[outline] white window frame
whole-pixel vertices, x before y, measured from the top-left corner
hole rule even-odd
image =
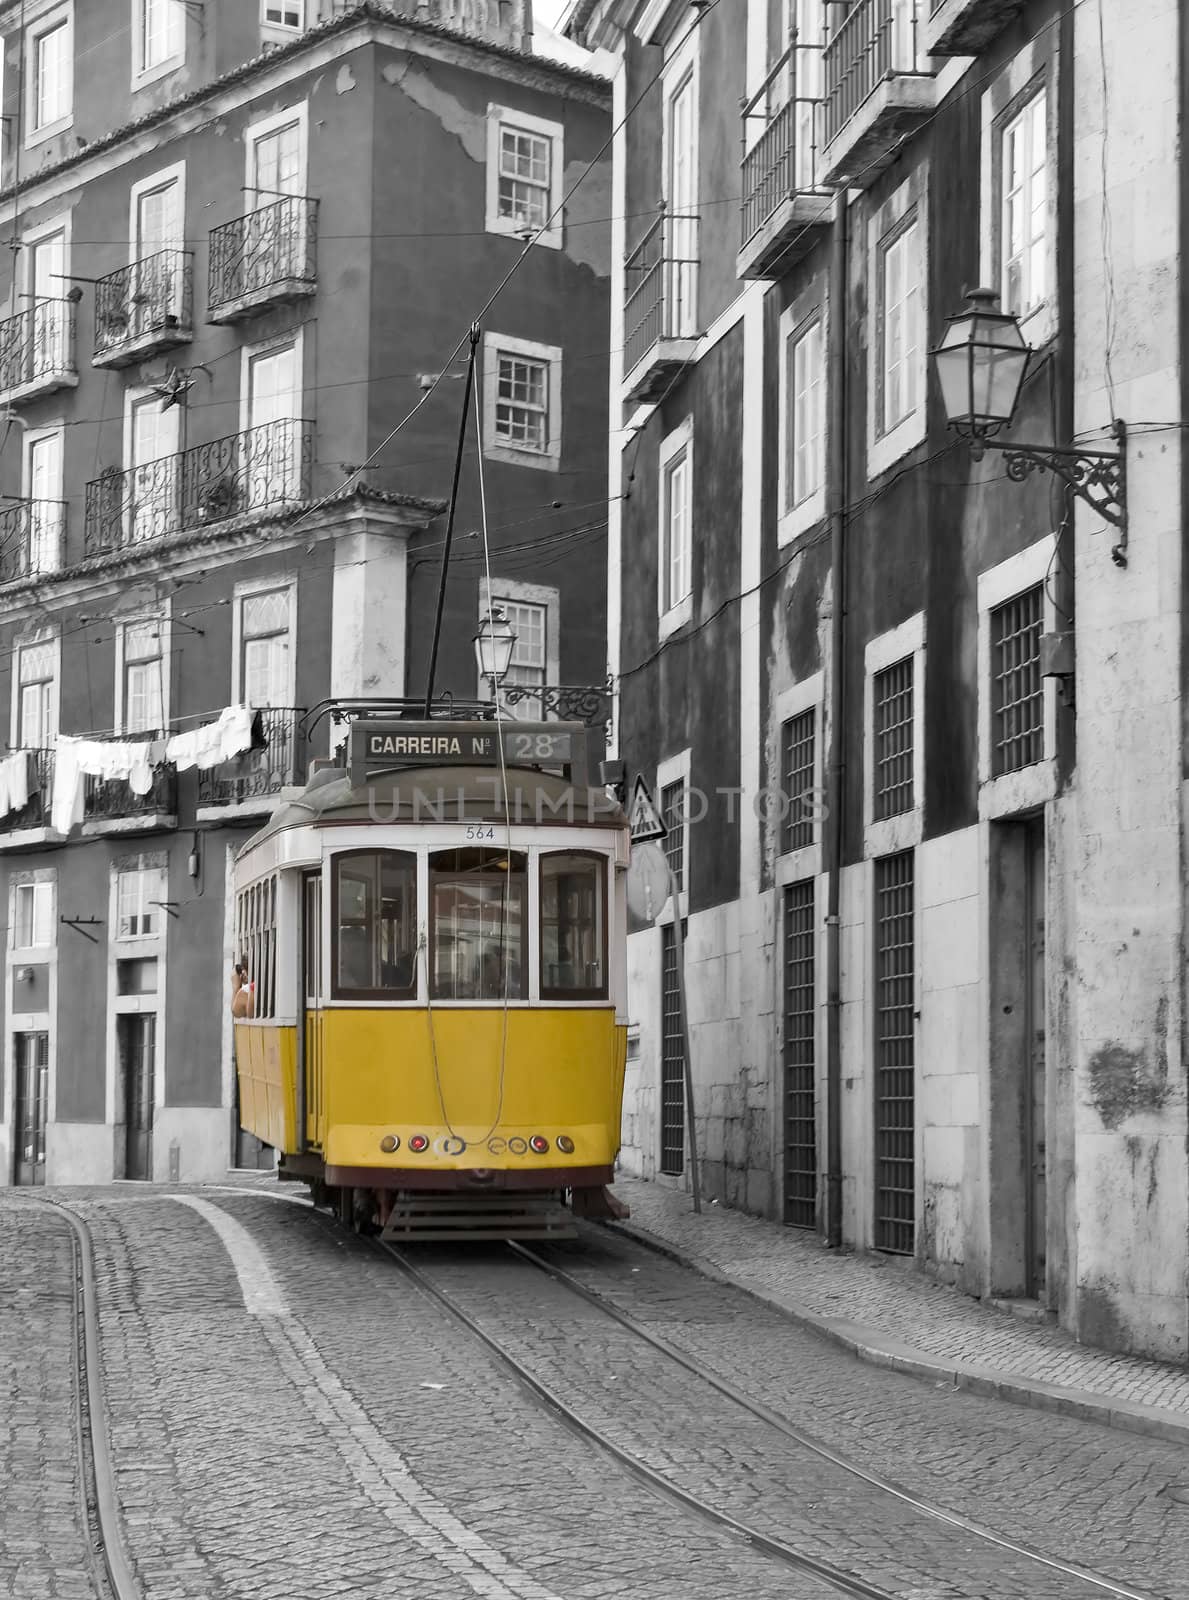
[[[560,680],[560,590],[556,587],[493,576],[489,590],[487,576],[483,575],[479,578],[478,595],[478,621],[480,626],[487,617],[489,609],[488,598],[490,593],[495,594],[497,607],[504,597],[511,602],[544,607],[546,614],[546,641],[545,684],[557,684]],[[480,698],[486,697],[490,692],[490,684],[475,668]]]
[[[810,709],[815,711],[813,777],[815,806],[812,843],[782,854],[780,850],[780,835],[784,823],[779,805],[771,810],[770,837],[775,863],[775,880],[778,887],[820,875],[822,868],[821,857],[822,819],[817,801],[824,788],[826,735],[824,697],[824,675],[821,671],[779,692],[775,699],[775,745],[770,770],[773,775],[769,788],[775,793],[783,793],[783,729],[788,721]]]
[[[132,71],[131,90],[135,92],[178,70],[185,63],[186,51],[187,14],[180,0],[173,0],[178,23],[179,48],[152,66],[146,66],[144,59],[144,47],[146,12],[150,0],[131,0]]]
[[[45,952],[55,947],[55,878],[51,875],[26,878],[15,881],[10,885],[9,916],[10,944],[10,952]],[[32,891],[33,908],[30,928],[34,936],[31,942],[22,942],[17,938],[20,922],[18,907],[23,892]],[[37,940],[39,903],[45,906],[45,939]]]
[[[694,28],[691,32],[679,34],[678,38],[684,40],[675,51],[667,56],[661,78],[662,104],[661,125],[662,139],[661,191],[670,212],[675,210],[670,189],[672,132],[671,103],[676,93],[688,77],[692,104],[689,162],[694,178],[695,191],[690,212],[682,211],[677,215],[700,214],[701,194],[700,145],[700,29]],[[686,321],[677,323],[677,337],[692,338],[697,337],[700,275],[701,232],[699,227],[687,236],[692,236],[694,263],[678,269],[684,279],[682,286],[687,313]],[[666,293],[671,293],[675,285],[666,283]],[[674,268],[663,268],[671,274]]]
[[[1047,128],[1042,138],[1047,148],[1040,169],[1044,175],[1046,196],[1043,232],[1039,241],[1042,250],[1045,293],[1035,300],[1025,300],[1018,309],[1011,306],[1008,297],[1007,274],[1010,261],[1007,228],[1008,199],[1006,150],[1009,138],[1014,131],[1032,123],[1039,114],[1042,123],[1047,123],[1048,95],[1043,85],[998,128],[998,157],[1000,172],[999,222],[1000,238],[1000,292],[1003,309],[1017,313],[1022,325],[1039,311],[1050,294],[1049,273],[1049,222],[1047,204],[1048,173]],[[1029,161],[1025,165],[1022,195],[1030,199],[1034,174]],[[1031,242],[1026,239],[1021,256],[1023,281],[1030,272]],[[1033,211],[1030,204],[1025,209],[1029,219]],[[1026,143],[1031,149],[1031,139]]]
[[[1014,597],[1039,585],[1043,586],[1042,633],[1056,631],[1058,623],[1052,592],[1057,540],[1052,533],[979,575],[977,587],[978,623],[978,734],[979,820],[1005,817],[1034,809],[1056,796],[1056,743],[1058,695],[1057,679],[1049,677],[1042,679],[1044,702],[1044,758],[1026,768],[992,777],[992,665],[991,612]]]
[[[658,454],[657,493],[658,508],[657,585],[658,639],[664,640],[693,617],[694,495],[694,466],[693,419],[691,415],[663,439]],[[688,525],[689,587],[687,593],[665,608],[665,570],[668,546],[668,511],[667,478],[673,461],[684,452],[687,460],[688,492]]]
[[[827,306],[824,297],[811,308],[800,312],[792,305],[780,316],[778,349],[779,375],[778,425],[779,429],[777,544],[782,547],[824,519],[828,406],[826,353],[828,348]],[[821,479],[818,488],[795,503],[791,503],[794,476],[792,455],[795,444],[793,424],[795,408],[790,367],[791,346],[805,337],[816,324],[820,332],[821,369],[819,385],[821,400],[820,430],[822,463]]]
[[[483,453],[488,458],[509,464],[556,471],[560,468],[561,447],[563,370],[561,348],[497,333],[485,333],[483,347]],[[518,445],[496,436],[496,415],[498,396],[499,357],[504,354],[539,362],[548,366],[547,425],[547,443],[544,451]]]
[[[486,232],[522,239],[526,231],[512,218],[499,215],[500,130],[506,126],[547,139],[550,143],[550,164],[547,220],[545,228],[533,237],[536,244],[561,250],[564,240],[564,216],[562,212],[564,189],[564,127],[561,123],[544,119],[505,105],[489,103],[487,110]]]
[[[179,221],[179,237],[174,245],[162,245],[162,249],[183,249],[185,242],[186,195],[186,163],[182,161],[149,175],[133,184],[129,192],[129,261],[136,262],[139,252],[139,207],[141,198],[148,193],[174,185],[178,187],[177,214]]]
[[[26,34],[25,85],[25,148],[29,149],[69,129],[74,121],[74,11],[73,0],[49,10],[28,25]],[[67,111],[60,117],[43,125],[38,125],[38,50],[41,39],[62,25],[66,28],[65,49],[69,79]]]
[[[162,939],[167,914],[161,902],[168,898],[168,869],[158,866],[145,866],[141,857],[138,866],[114,864],[112,868],[112,940],[122,945],[144,943]],[[154,917],[154,926],[151,930],[123,934],[120,929],[120,881],[122,877],[135,875],[140,885],[137,897],[138,910],[134,915],[141,917],[151,913]],[[159,898],[146,893],[154,887],[160,890]],[[156,1009],[157,995],[153,995],[152,1009]]]
[[[681,782],[686,799],[685,815],[681,822],[682,838],[683,885],[677,897],[680,903],[679,908],[675,908],[671,894],[656,919],[657,926],[673,923],[678,911],[683,920],[688,916],[691,875],[691,812],[690,793],[691,746],[658,763],[655,777],[654,800],[659,811],[662,803],[661,798],[666,788]]]
[[[250,416],[251,399],[250,390],[250,376],[252,363],[256,358],[269,356],[290,347],[294,349],[295,369],[298,379],[296,421],[301,420],[304,410],[305,377],[304,356],[304,330],[300,327],[281,336],[269,338],[258,343],[242,346],[241,353],[239,415],[239,433],[244,433],[251,427]]]
[[[160,732],[168,731],[171,709],[171,678],[172,632],[169,602],[163,602],[159,609],[115,618],[115,706],[114,725],[117,733],[126,734],[125,675],[125,640],[128,627],[156,622],[159,629],[161,653],[161,689],[163,720],[166,725]],[[143,737],[143,731],[137,730],[130,738]]]
[[[1057,79],[1060,68],[1059,55],[1046,52],[1044,39],[1034,39],[1008,63],[980,97],[980,282],[1003,286],[1005,262],[1003,236],[1003,134],[1017,114],[1043,94],[1046,102],[1046,151],[1045,298],[1019,321],[1026,341],[1037,350],[1056,334],[1056,257],[1058,184]]]
[[[864,665],[864,772],[863,791],[865,854],[869,859],[898,853],[920,845],[923,835],[925,764],[925,616],[923,610],[873,639],[866,645]],[[876,821],[874,817],[875,777],[874,682],[877,674],[910,656],[913,662],[913,807],[908,811]]]
[[[308,8],[309,0],[260,0],[259,16],[263,36],[267,39],[275,36],[278,40],[285,41],[295,38],[305,31],[309,25]],[[299,12],[300,19],[297,25],[269,18],[267,14],[270,3],[277,9],[284,10],[288,5]]]
[[[245,687],[243,672],[243,602],[257,595],[286,591],[288,603],[288,635],[290,643],[288,672],[287,705],[291,707],[296,703],[296,676],[297,578],[294,574],[277,573],[236,582],[233,592],[233,649],[231,687],[233,704],[243,704]]]
[[[872,310],[872,335],[868,342],[868,476],[875,478],[927,437],[927,401],[928,289],[929,260],[927,187],[923,168],[898,188],[868,221],[867,244],[868,303]],[[883,429],[884,341],[881,333],[887,324],[881,316],[884,264],[888,247],[909,228],[914,232],[915,256],[918,269],[919,297],[919,340],[913,365],[917,399],[916,408],[888,430]]]
[[[9,749],[27,748],[19,743],[21,689],[20,652],[25,648],[48,644],[52,647],[54,698],[54,712],[52,736],[60,731],[61,709],[61,635],[57,628],[50,630],[44,629],[14,640],[11,698]]]
[[[31,548],[34,538],[33,521],[34,513],[32,497],[32,456],[34,447],[50,439],[58,439],[58,469],[55,495],[51,498],[59,507],[60,524],[57,533],[57,562],[51,567],[37,569],[43,572],[60,571],[63,561],[63,543],[66,513],[64,477],[65,419],[60,418],[28,431],[23,435],[21,492],[23,501],[28,508],[29,523],[28,532]]]
[[[254,196],[264,192],[255,190],[253,183],[255,172],[254,147],[256,143],[292,123],[298,123],[302,179],[300,192],[304,193],[308,186],[309,124],[309,100],[303,100],[249,124],[244,130],[243,139],[245,158],[245,202],[255,204]],[[270,193],[264,204],[272,203],[281,197]]]

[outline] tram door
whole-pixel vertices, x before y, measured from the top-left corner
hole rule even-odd
[[[310,873],[305,875],[303,890],[304,1047],[306,1138],[308,1143],[316,1147],[320,1144],[319,1131],[322,1119],[323,1095],[322,1051],[322,881],[319,873]]]
[[[156,1041],[156,1017],[152,1014],[129,1014],[117,1018],[118,1042],[124,1080],[126,1140],[125,1177],[134,1180],[149,1181],[152,1177],[152,1142]]]
[[[15,1123],[16,1145],[13,1182],[21,1186],[42,1185],[45,1181],[45,1152],[48,1099],[48,1034],[43,1031],[16,1034],[16,1092]]]

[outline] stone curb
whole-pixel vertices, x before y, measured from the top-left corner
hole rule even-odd
[[[863,1324],[825,1317],[805,1309],[782,1293],[736,1278],[712,1262],[675,1245],[635,1223],[620,1221],[608,1225],[649,1249],[716,1282],[736,1288],[866,1363],[975,1394],[1182,1445],[1189,1445],[1189,1421],[1161,1409],[1017,1376],[1006,1376],[995,1368],[955,1362],[932,1356]]]

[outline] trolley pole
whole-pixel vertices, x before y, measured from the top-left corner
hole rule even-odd
[[[684,1082],[688,1141],[691,1169],[693,1207],[696,1214],[701,1214],[701,1198],[698,1147],[694,1109],[694,1100],[684,952],[684,938],[680,900],[677,881],[670,865],[669,877],[670,895],[674,910],[674,939],[683,1048]]]
[[[434,684],[442,623],[465,442],[470,401],[474,379],[477,347],[480,335],[479,323],[471,325],[469,336],[469,355],[446,530],[434,627],[428,668],[424,712],[427,721],[431,716]]]

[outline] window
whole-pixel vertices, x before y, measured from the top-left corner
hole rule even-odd
[[[536,243],[560,249],[563,241],[562,203],[563,126],[512,108],[491,104],[488,108],[486,231],[525,237],[536,236]]]
[[[784,722],[782,729],[781,766],[785,806],[781,830],[781,854],[811,846],[814,841],[814,816],[816,708],[811,706]]]
[[[789,420],[786,510],[791,510],[823,489],[824,402],[822,324],[818,318],[802,331],[790,337],[787,346],[787,381],[791,402],[788,407]]]
[[[17,749],[46,749],[52,745],[57,731],[57,698],[56,693],[57,641],[46,640],[21,646],[18,650],[16,726],[14,732],[13,747]]]
[[[277,879],[274,875],[251,886],[240,894],[237,907],[238,964],[243,970],[246,981],[251,987],[251,1006],[247,1015],[256,1018],[270,1018],[276,1016],[277,998]]]
[[[692,337],[697,331],[698,205],[696,114],[697,83],[691,64],[666,98],[665,135],[666,236],[663,243],[665,281],[664,286],[663,334],[668,337]]]
[[[256,509],[299,497],[302,480],[302,429],[300,425],[302,390],[302,352],[299,340],[279,345],[244,352],[242,425],[246,433],[243,450],[246,478],[240,489],[239,509]]]
[[[561,400],[561,349],[503,335],[487,335],[484,346],[484,409],[485,455],[511,463],[556,470],[560,463]]]
[[[72,25],[69,11],[59,11],[43,23],[30,29],[28,40],[28,123],[32,136],[43,136],[68,124],[72,113]]]
[[[14,949],[44,948],[53,945],[53,883],[48,881],[29,882],[14,885],[12,945]]]
[[[69,271],[68,227],[52,225],[26,234],[27,253],[25,260],[26,289],[29,293],[29,375],[34,377],[67,371],[73,356],[68,337],[73,310],[64,302]]]
[[[1043,585],[1038,585],[991,610],[992,734],[992,777],[1014,772],[1044,760],[1044,698],[1040,664],[1040,645],[1043,622]]]
[[[262,0],[262,21],[268,26],[294,31],[301,31],[305,25],[305,0]]]
[[[292,586],[239,596],[240,647],[239,672],[239,697],[241,702],[254,708],[287,707],[292,701],[291,607],[293,593]]]
[[[527,997],[527,860],[524,855],[481,849],[461,849],[438,852],[430,857],[432,995],[435,1000],[493,1001]]]
[[[167,709],[164,703],[164,622],[156,618],[123,625],[121,631],[122,657],[122,681],[121,685],[123,733],[163,732],[167,721]]]
[[[185,38],[184,31],[185,17],[180,0],[139,0],[138,75],[150,74],[169,63],[179,62],[184,53]]]
[[[660,610],[662,615],[672,612],[691,595],[691,522],[691,477],[692,473],[691,442],[687,438],[663,464],[661,490],[662,542],[660,580]]]
[[[34,573],[52,573],[61,567],[64,524],[63,480],[63,434],[61,428],[48,432],[26,435],[25,478],[24,491],[28,501],[29,572]]]
[[[546,605],[513,600],[497,596],[493,600],[494,607],[502,608],[516,637],[508,672],[501,687],[514,686],[543,687],[547,680],[547,647],[548,609]],[[544,719],[544,708],[540,694],[514,701],[510,708],[513,715],[522,720],[539,721]]]
[[[542,999],[590,999],[606,997],[606,860],[602,857],[578,853],[542,855],[540,862],[540,990]]]
[[[914,686],[913,657],[909,656],[874,674],[873,685],[874,800],[873,817],[877,821],[912,810],[914,802]]]
[[[350,852],[334,857],[334,942],[332,988],[337,998],[409,999],[415,994],[417,983],[417,860],[412,853],[385,850]]]
[[[920,261],[918,251],[918,226],[914,220],[881,249],[879,274],[880,410],[880,433],[885,435],[912,416],[921,404],[920,360],[922,350]]]
[[[149,394],[129,397],[127,427],[130,476],[127,482],[129,535],[133,541],[151,539],[173,531],[179,488],[179,407],[163,408],[159,397]]]
[[[116,938],[121,939],[146,938],[156,935],[161,931],[163,914],[161,907],[167,896],[167,877],[164,869],[140,866],[118,871],[116,883]]]
[[[135,198],[134,225],[134,248],[137,261],[148,260],[166,250],[180,248],[184,234],[182,185],[178,179],[172,177],[136,191]]]
[[[812,1228],[816,1221],[817,1169],[816,1082],[816,1000],[815,889],[813,878],[784,887],[783,991],[784,1163],[784,1220],[787,1225]]]
[[[259,207],[272,205],[283,195],[303,195],[305,190],[306,140],[306,110],[304,104],[248,129],[246,136],[248,159],[248,186],[252,203]]]
[[[1031,100],[1003,129],[1001,137],[1002,223],[1002,298],[1005,311],[1024,317],[1040,306],[1046,298],[1047,210],[1046,171],[1047,156],[1046,117],[1046,95],[1042,92]]]
[[[685,874],[686,784],[683,779],[660,787],[660,814],[668,830],[663,845],[665,855],[668,862],[677,894],[683,893],[686,888]]]
[[[875,861],[875,999],[876,1023],[875,1118],[876,1189],[875,1248],[897,1254],[911,1254],[914,1246],[915,1199],[915,1007],[914,854],[909,851]]]
[[[661,1107],[660,1172],[677,1177],[684,1169],[685,1117],[685,1031],[682,1024],[681,1005],[681,987],[677,955],[677,929],[672,922],[661,927]],[[685,923],[681,930],[684,937]]]

